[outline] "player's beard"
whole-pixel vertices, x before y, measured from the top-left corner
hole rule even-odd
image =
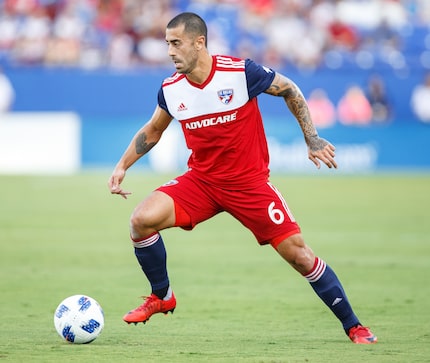
[[[190,74],[196,67],[198,58],[197,55],[193,54],[194,55],[190,56],[188,61],[185,59],[175,59],[173,60],[175,65],[176,71],[181,74]]]

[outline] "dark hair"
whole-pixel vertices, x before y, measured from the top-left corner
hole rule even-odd
[[[167,25],[167,28],[175,28],[183,24],[184,24],[184,32],[198,36],[205,36],[205,44],[207,48],[207,27],[205,21],[198,15],[194,13],[190,12],[183,12],[174,17]]]

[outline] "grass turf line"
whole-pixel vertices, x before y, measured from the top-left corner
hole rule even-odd
[[[109,194],[106,185],[107,175],[98,172],[72,176],[0,176],[0,265],[1,279],[0,362],[80,362],[84,360],[95,362],[288,362],[430,362],[430,332],[429,321],[430,291],[428,284],[430,177],[426,175],[340,176],[275,176],[271,180],[283,193],[302,229],[306,240],[337,272],[359,317],[378,335],[380,342],[373,346],[352,345],[343,333],[340,325],[303,279],[278,257],[271,247],[259,247],[250,233],[229,215],[223,214],[200,225],[192,232],[173,229],[162,232],[168,252],[169,270],[178,305],[173,315],[154,315],[146,325],[130,326],[121,321],[122,314],[140,304],[139,296],[149,293],[149,287],[135,260],[128,236],[128,218],[137,201],[170,177],[130,173],[123,185],[134,193],[127,201]],[[87,294],[97,299],[104,308],[106,323],[102,335],[90,345],[71,345],[58,338],[53,325],[53,312],[61,299],[77,293]]]

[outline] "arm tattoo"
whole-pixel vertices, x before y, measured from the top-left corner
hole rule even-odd
[[[149,151],[154,147],[156,143],[155,142],[149,143],[147,143],[147,135],[143,132],[137,136],[135,143],[135,149],[137,154],[145,154]]]
[[[306,101],[298,87],[286,77],[281,77],[277,75],[274,81],[266,92],[276,96],[283,97],[289,109],[297,120],[302,130],[306,142],[311,150],[321,150],[325,145],[322,138],[320,139],[312,121]]]

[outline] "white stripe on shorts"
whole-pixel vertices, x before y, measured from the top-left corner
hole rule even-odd
[[[276,193],[284,208],[291,222],[296,222],[296,221],[285,200],[283,196],[279,190],[272,184],[269,182],[267,182],[268,186]]]

